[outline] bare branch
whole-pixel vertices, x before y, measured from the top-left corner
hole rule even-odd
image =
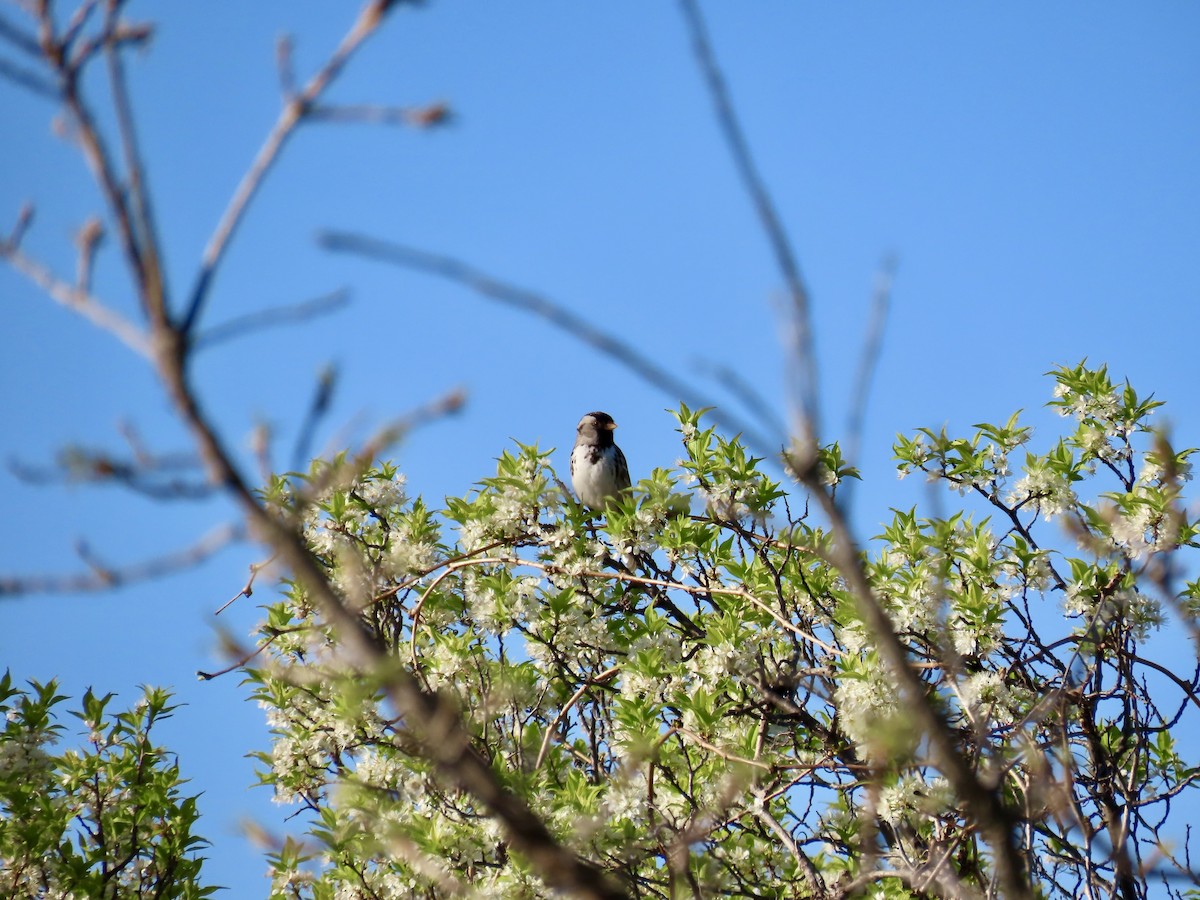
[[[214,326],[196,335],[191,343],[196,350],[207,349],[224,341],[240,338],[257,331],[282,325],[305,323],[317,317],[335,312],[346,307],[350,301],[350,291],[344,287],[334,291],[299,303],[276,306],[242,315]]]
[[[293,52],[294,42],[291,36],[285,34],[278,38],[276,44],[276,63],[280,81],[280,89],[285,100],[289,100],[295,95],[296,89]]]
[[[6,42],[11,46],[34,59],[40,60],[42,55],[41,48],[36,36],[23,30],[4,17],[0,17],[0,39]]]
[[[200,270],[189,294],[187,306],[181,321],[181,333],[187,337],[195,328],[208,295],[212,279],[234,234],[244,217],[246,210],[283,148],[316,101],[334,81],[357,49],[378,28],[387,12],[396,4],[397,0],[371,0],[362,9],[355,23],[326,63],[308,82],[300,93],[288,98],[280,115],[231,199],[205,249]]]
[[[93,216],[88,219],[75,235],[75,242],[79,252],[77,265],[76,282],[76,289],[85,293],[90,292],[92,268],[96,251],[103,240],[104,234],[103,225],[99,218]]]
[[[338,369],[331,364],[322,367],[317,380],[317,384],[299,431],[293,451],[291,467],[293,471],[299,471],[310,458],[310,451],[315,431],[320,421],[329,411],[338,376]]]
[[[259,573],[271,565],[275,560],[277,554],[273,554],[261,563],[251,564],[249,568],[250,572],[247,582],[234,596],[215,611],[214,615],[218,615],[239,599],[243,597],[249,598],[253,593],[253,587]]]
[[[228,546],[245,539],[245,532],[241,525],[226,524],[216,529],[189,547],[139,563],[121,567],[112,567],[97,560],[85,546],[79,547],[90,571],[70,575],[16,576],[0,576],[0,597],[52,593],[75,593],[103,591],[130,584],[162,578],[199,565]]]
[[[725,80],[717,63],[698,0],[679,0],[692,40],[694,53],[704,75],[720,126],[733,156],[735,165],[752,200],[784,280],[792,309],[791,323],[794,336],[793,359],[798,368],[795,381],[796,395],[801,416],[795,431],[806,452],[815,456],[817,436],[820,432],[818,375],[812,335],[809,294],[783,224],[757,167],[731,101]]]
[[[882,262],[876,276],[866,332],[864,336],[855,383],[846,423],[846,443],[844,457],[853,465],[858,465],[867,405],[874,376],[882,350],[882,340],[889,312],[892,288],[897,266],[896,257],[888,255]],[[842,488],[841,503],[849,509],[854,480],[849,478]]]
[[[867,404],[874,375],[882,349],[882,338],[886,327],[897,264],[896,257],[889,255],[883,259],[877,272],[856,378],[846,425],[846,457],[852,464],[858,461]]]
[[[166,458],[130,462],[117,459],[107,454],[88,451],[78,447],[68,447],[59,454],[58,469],[41,468],[14,460],[9,462],[10,471],[19,479],[33,484],[66,483],[119,484],[145,496],[160,500],[204,500],[214,495],[215,489],[208,483],[163,476],[162,472],[180,468],[196,469],[198,462],[193,458],[187,460]]]
[[[423,272],[465,285],[479,294],[516,309],[538,316],[568,335],[613,358],[647,382],[665,392],[676,402],[682,400],[692,407],[713,407],[712,418],[729,430],[742,433],[744,440],[761,452],[772,455],[778,452],[779,446],[738,417],[717,407],[711,399],[704,396],[618,337],[595,326],[585,319],[544,295],[501,281],[456,259],[354,233],[326,230],[318,235],[319,245],[336,252],[345,252]]]
[[[29,257],[8,241],[0,244],[0,257],[40,288],[55,301],[85,318],[95,325],[113,334],[138,354],[146,358],[151,358],[149,339],[146,333],[120,314],[106,306],[90,294],[55,277],[48,268]]]
[[[161,266],[161,254],[152,204],[145,185],[145,167],[141,157],[121,54],[123,44],[127,42],[139,43],[149,37],[152,29],[147,25],[128,25],[117,19],[121,3],[109,3],[104,31],[108,37],[104,46],[113,105],[115,111],[132,211],[131,225],[140,254],[144,273],[143,295],[162,296],[166,305],[166,285]]]
[[[142,305],[148,312],[155,307],[165,308],[165,303],[159,302],[164,288],[155,263],[148,271],[141,240],[147,229],[134,221],[135,209],[130,208],[128,195],[89,107],[81,93],[80,68],[90,57],[92,51],[79,51],[68,61],[67,54],[73,36],[69,31],[66,38],[56,39],[53,15],[47,3],[38,9],[41,51],[57,76],[59,93],[74,126],[74,135],[115,220],[123,251],[134,275],[135,286],[142,292]],[[118,24],[110,18],[103,34],[89,43],[98,49],[118,39],[114,32]],[[148,296],[146,291],[153,291],[155,296]]]
[[[709,374],[723,387],[736,397],[748,411],[754,414],[769,433],[777,436],[775,443],[780,446],[786,443],[787,427],[767,400],[755,387],[743,379],[734,368],[722,364],[700,361],[700,370]]]
[[[415,107],[403,107],[372,105],[325,105],[312,107],[308,116],[314,121],[324,121],[340,123],[363,123],[406,126],[425,129],[450,125],[454,120],[454,114],[447,103],[440,101]]]
[[[101,0],[84,0],[73,13],[61,38],[61,44],[65,49],[69,49],[83,32],[92,14],[99,5]]]
[[[18,217],[8,238],[4,241],[0,241],[0,248],[17,249],[22,241],[27,230],[32,222],[34,214],[34,206],[26,201],[19,210]]]
[[[0,77],[41,97],[51,100],[56,100],[60,97],[58,91],[54,84],[38,73],[21,67],[3,58],[0,58]]]

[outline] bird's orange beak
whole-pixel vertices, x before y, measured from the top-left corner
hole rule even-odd
[[[611,422],[604,426],[606,430],[610,430],[610,431],[614,430],[618,427],[615,422]]]

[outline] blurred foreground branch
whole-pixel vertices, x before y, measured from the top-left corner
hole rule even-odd
[[[612,333],[604,330],[547,296],[498,279],[457,259],[356,233],[327,230],[318,235],[318,243],[327,250],[350,254],[422,272],[464,285],[484,297],[541,318],[562,332],[610,357],[674,400],[682,399],[693,407],[713,407],[712,418],[731,431],[741,433],[745,442],[761,452],[774,456],[778,451],[778,443],[740,418],[717,406],[714,402]]]
[[[0,597],[32,594],[105,591],[132,584],[160,579],[196,567],[231,545],[245,539],[245,530],[242,526],[227,524],[218,528],[186,548],[131,565],[115,566],[100,561],[83,542],[76,547],[88,567],[88,571],[69,575],[0,576]]]
[[[819,392],[809,293],[779,214],[754,161],[733,106],[697,0],[679,0],[692,39],[695,55],[706,81],[720,125],[744,185],[753,202],[786,285],[792,306],[791,359],[796,371],[795,436],[785,459],[792,474],[819,500],[836,538],[831,556],[856,601],[859,610],[929,742],[936,761],[995,853],[997,875],[1003,895],[1013,900],[1032,896],[1024,864],[1014,840],[1015,816],[1004,801],[998,783],[984,783],[959,750],[949,725],[936,707],[883,606],[870,587],[861,552],[841,508],[817,466],[820,437]],[[876,293],[877,309],[880,297],[887,297],[886,289]],[[865,388],[855,400],[865,405]],[[868,345],[866,359],[875,355]]]

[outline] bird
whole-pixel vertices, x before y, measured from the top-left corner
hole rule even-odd
[[[578,423],[576,440],[571,454],[570,465],[572,484],[579,499],[584,505],[595,511],[603,510],[609,502],[618,499],[619,495],[630,488],[631,482],[626,457],[614,441],[613,431],[618,427],[611,416],[604,412],[596,411],[585,414]]]

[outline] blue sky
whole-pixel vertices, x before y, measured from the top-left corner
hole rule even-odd
[[[494,275],[546,293],[732,405],[703,367],[725,364],[782,409],[785,378],[775,305],[782,283],[718,132],[676,5],[627,1],[603,4],[449,2],[399,10],[344,74],[328,99],[342,103],[451,104],[454,125],[434,132],[361,125],[311,124],[298,133],[252,208],[217,280],[205,323],[349,287],[354,301],[334,316],[216,346],[197,361],[201,396],[240,450],[258,420],[275,426],[279,464],[285,465],[318,371],[332,362],[342,375],[318,447],[340,434],[352,437],[457,385],[470,394],[462,416],[423,429],[395,452],[415,489],[433,500],[467,492],[513,439],[556,447],[561,470],[580,414],[597,407],[613,413],[635,477],[678,457],[668,397],[538,321],[482,301],[460,286],[316,248],[319,228],[349,229],[459,257]],[[891,507],[924,502],[923,486],[895,480],[890,448],[895,432],[945,423],[961,429],[1026,408],[1034,424],[1050,428],[1048,368],[1087,357],[1163,399],[1179,445],[1200,446],[1194,354],[1200,233],[1200,8],[1194,4],[811,4],[779,2],[705,4],[714,44],[763,175],[771,188],[813,294],[827,438],[841,437],[878,262],[889,253],[899,258],[891,318],[867,417],[855,514],[861,533],[873,534]],[[187,705],[163,733],[203,797],[204,832],[214,843],[208,876],[240,896],[259,896],[265,864],[237,832],[241,817],[278,818],[243,754],[267,746],[262,721],[233,676],[199,685],[193,673],[220,665],[216,627],[247,636],[270,584],[214,620],[212,613],[242,586],[254,549],[241,546],[197,570],[107,594],[6,599],[0,607],[0,660],[20,678],[61,678],[69,694],[111,690],[132,701],[141,682],[173,686]],[[279,110],[274,38],[291,32],[301,80],[325,59],[353,19],[350,4],[130,4],[131,16],[157,16],[155,44],[129,66],[174,296],[185,294],[207,237]],[[187,442],[143,362],[3,268],[0,285],[10,324],[0,332],[0,456],[43,464],[68,442],[121,451],[117,422],[127,418],[156,451],[181,450]],[[223,501],[159,504],[110,488],[29,486],[1,472],[0,573],[74,572],[77,539],[113,565],[181,547],[233,514]],[[67,276],[75,268],[71,234],[100,204],[75,150],[51,133],[49,103],[0,82],[0,222],[12,222],[26,199],[38,208],[25,248]],[[95,294],[132,315],[131,298],[111,239],[96,267]]]

